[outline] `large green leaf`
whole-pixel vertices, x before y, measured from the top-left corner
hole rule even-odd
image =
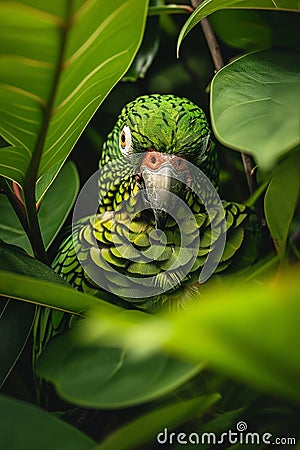
[[[59,395],[69,402],[88,407],[99,408],[115,408],[126,407],[146,402],[160,397],[172,391],[195,375],[200,369],[199,365],[178,360],[160,353],[152,355],[143,360],[138,360],[130,355],[123,349],[104,346],[81,346],[73,335],[73,329],[68,332],[54,339],[48,344],[38,360],[35,368],[37,375],[53,383]]]
[[[211,114],[214,131],[218,139],[230,148],[253,154],[262,168],[268,168],[274,164],[278,158],[300,143],[299,125],[300,115],[300,56],[299,52],[284,50],[268,50],[242,56],[226,66],[217,73],[213,80],[211,88]]]
[[[0,242],[0,295],[14,298],[28,302],[53,307],[57,309],[77,314],[87,310],[96,305],[102,306],[105,312],[114,312],[120,309],[103,301],[96,297],[79,292],[73,288],[61,277],[50,268],[36,259],[28,255],[21,248]],[[103,296],[105,299],[105,292]]]
[[[265,195],[264,204],[265,214],[267,222],[273,241],[280,256],[284,254],[289,231],[299,197],[300,185],[300,151],[285,160],[277,166],[275,170]]]
[[[55,307],[61,310],[78,313],[84,311],[97,304],[102,304],[105,309],[111,306],[102,302],[96,298],[82,294],[72,288],[58,275],[50,268],[39,261],[31,257],[18,247],[3,243],[0,243],[0,338],[1,342],[0,351],[0,385],[4,382],[21,354],[31,329],[35,313],[35,307],[27,302],[36,303]],[[8,300],[8,297],[25,300],[26,303]]]
[[[157,444],[164,445],[168,445],[172,439],[170,435],[171,431],[188,420],[193,419],[196,414],[198,419],[203,415],[208,413],[211,408],[219,399],[221,395],[213,394],[184,401],[177,401],[167,406],[160,407],[153,411],[148,412],[126,425],[120,428],[107,437],[95,450],[131,450],[144,448],[145,444],[149,443],[154,448]]]
[[[299,15],[286,12],[282,12],[247,9],[223,9],[211,15],[209,20],[217,37],[225,43],[230,46],[248,51],[255,51],[272,47],[291,48],[300,48],[299,19]],[[285,32],[281,33],[284,28]]]
[[[1,5],[0,28],[0,37],[2,44],[0,77],[1,89],[1,132],[4,139],[12,145],[1,149],[0,173],[22,185],[31,160],[41,159],[39,177],[53,166],[66,158],[90,119],[105,97],[128,68],[138,48],[142,37],[149,0],[116,0],[112,2],[104,0],[93,1],[83,0],[57,0],[49,2],[38,2],[34,0],[22,0],[14,2],[5,2]]]
[[[271,46],[272,34],[272,29],[266,18],[262,15],[260,11],[235,9],[229,9],[225,10],[221,10],[210,16],[210,22],[219,39],[230,46],[251,51],[269,48]]]
[[[38,280],[47,280],[65,286],[69,286],[63,279],[50,268],[36,259],[28,255],[24,250],[19,247],[5,243],[0,241],[0,271],[3,271],[0,285],[0,294],[10,296],[9,287],[10,283],[8,279],[10,275],[18,274],[34,278]],[[18,286],[17,289],[20,294],[23,286]],[[6,288],[4,282],[4,281],[7,277],[8,282]]]
[[[50,184],[49,188],[45,194],[38,212],[38,216],[44,243],[46,248],[50,246],[62,226],[74,203],[79,189],[79,176],[75,165],[69,160],[63,167],[56,178],[53,183],[49,176],[45,182]],[[7,198],[1,194],[0,199],[1,216],[0,223],[0,238],[4,241],[11,244],[19,246],[29,252],[32,252],[29,240]],[[52,172],[50,168],[51,176]]]
[[[124,312],[114,317],[97,314],[82,322],[82,331],[81,338],[96,343],[98,338],[101,346],[104,338],[130,349],[137,355],[141,354],[145,358],[147,354],[162,349],[171,354],[196,362],[205,361],[209,367],[246,383],[262,391],[282,396],[294,402],[300,403],[299,381],[300,377],[300,355],[298,350],[300,343],[299,317],[300,313],[300,269],[298,265],[290,274],[263,284],[245,282],[236,284],[231,288],[225,284],[218,285],[205,289],[198,302],[194,302],[189,309],[175,313],[152,316],[141,315],[139,319],[130,312]]]
[[[40,204],[45,195],[48,190],[56,178],[61,169],[64,164],[64,161],[59,161],[58,163],[53,166],[48,170],[40,177],[38,179],[36,183],[36,203]]]
[[[84,311],[86,311],[98,304],[102,308],[112,311],[116,307],[105,302],[96,297],[82,293],[67,285],[67,283],[63,286],[58,283],[47,281],[43,281],[34,277],[24,276],[0,270],[0,295],[11,297],[24,301],[50,307],[67,312],[80,315]],[[44,271],[47,271],[46,266],[44,266]],[[53,276],[56,275],[53,271]]]
[[[0,396],[0,446],[2,449],[21,450],[92,450],[96,444],[90,438],[60,419],[45,411],[30,404],[24,403],[4,396]]]
[[[35,314],[35,309],[34,305],[30,305],[1,297],[0,300],[0,340],[1,344],[0,349],[0,388],[10,373],[22,352],[31,331],[32,326]]]
[[[300,8],[298,0],[276,0],[276,2],[272,0],[204,0],[188,19],[182,28],[178,38],[177,51],[179,51],[179,48],[184,38],[194,26],[198,23],[205,17],[217,11],[230,8],[253,9],[264,9],[281,11],[280,10],[292,11],[299,12]]]

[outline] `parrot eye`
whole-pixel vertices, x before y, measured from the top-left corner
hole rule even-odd
[[[127,156],[131,151],[132,149],[132,144],[130,128],[128,126],[124,126],[120,134],[119,145],[121,151],[123,155]]]

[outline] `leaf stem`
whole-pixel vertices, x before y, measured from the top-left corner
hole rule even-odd
[[[38,219],[36,207],[35,187],[42,155],[52,115],[53,108],[58,87],[59,80],[63,66],[67,37],[67,33],[70,26],[71,0],[66,1],[65,20],[62,25],[60,30],[61,36],[57,62],[55,68],[53,80],[48,100],[43,111],[43,120],[42,125],[29,165],[24,182],[24,196],[29,232],[28,236],[35,256],[44,263],[48,264],[48,258],[43,241]]]
[[[148,12],[148,16],[163,15],[178,14],[185,13],[189,14],[193,12],[193,7],[192,9],[189,5],[179,4],[167,4],[169,5],[159,6],[149,6]]]
[[[18,196],[15,192],[12,191],[7,181],[4,177],[0,177],[0,189],[2,189],[4,194],[6,195],[20,222],[23,228],[27,235],[29,234],[29,230],[26,215],[24,204],[22,200]]]
[[[224,61],[215,35],[207,18],[203,18],[200,22],[210,53],[213,60],[216,72],[220,70],[224,65]],[[191,0],[192,7],[195,9],[202,3],[202,0]]]
[[[216,72],[217,72],[224,67],[224,60],[219,46],[215,35],[209,22],[207,18],[203,18],[200,22],[211,56],[213,60]],[[249,191],[251,195],[255,192],[257,188],[256,178],[254,175],[254,171],[255,163],[253,159],[249,154],[241,153],[242,159],[243,164],[246,175]],[[191,0],[191,4],[195,10],[201,4],[203,0]]]
[[[223,57],[215,34],[207,18],[201,20],[200,24],[208,46],[215,68],[216,73],[225,66]],[[257,190],[257,186],[254,168],[255,168],[255,163],[253,157],[242,152],[242,159],[249,189],[251,195]],[[203,0],[191,0],[192,5],[194,9],[201,5]]]
[[[216,73],[225,66],[222,54],[215,35],[207,18],[203,18],[200,22],[211,56],[213,60]],[[250,196],[257,190],[258,186],[256,178],[256,169],[257,167],[252,156],[241,151],[241,156],[249,190]],[[255,205],[255,211],[261,234],[266,252],[270,250],[270,236],[264,215],[263,200],[261,197]],[[195,9],[204,1],[202,0],[191,0],[192,7]]]
[[[292,247],[294,253],[297,259],[300,261],[300,224],[297,229],[294,232],[290,239],[290,243]]]

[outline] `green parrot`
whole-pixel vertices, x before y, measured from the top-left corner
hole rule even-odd
[[[121,112],[113,129],[104,143],[97,175],[98,187],[98,196],[89,216],[76,218],[72,231],[63,241],[52,264],[53,269],[78,290],[92,294],[129,308],[137,308],[152,312],[162,307],[175,308],[184,307],[201,288],[201,272],[214,252],[210,267],[214,267],[214,273],[221,272],[238,259],[243,248],[248,212],[246,206],[236,203],[218,200],[218,167],[215,149],[210,137],[210,131],[204,112],[188,99],[170,95],[153,94],[139,97],[125,106]],[[65,327],[69,319],[60,312],[41,307],[35,326],[36,346],[40,349],[55,334]]]

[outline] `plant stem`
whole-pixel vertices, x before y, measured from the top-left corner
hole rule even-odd
[[[290,243],[293,249],[295,255],[298,260],[300,261],[300,226],[298,226],[298,227],[293,234],[290,239]]]
[[[41,231],[37,214],[36,210],[35,187],[35,182],[33,186],[28,183],[24,185],[24,193],[28,225],[29,229],[27,234],[33,251],[36,258],[45,264],[49,265],[49,261],[48,256],[46,252],[42,237]]]
[[[224,67],[224,60],[219,46],[215,35],[209,22],[207,18],[203,18],[200,23],[206,40],[208,45],[211,56],[214,63],[216,73],[217,72]],[[252,195],[257,188],[256,178],[253,175],[253,170],[255,166],[255,163],[253,159],[249,154],[241,153],[242,160],[246,176],[250,194]],[[195,9],[201,4],[203,0],[191,0],[191,3],[194,9]]]
[[[63,65],[65,51],[67,38],[67,33],[70,25],[71,5],[71,0],[66,1],[65,20],[61,26],[60,33],[61,33],[58,57],[54,72],[53,80],[48,100],[44,107],[43,114],[43,119],[41,128],[24,181],[24,194],[27,218],[29,229],[29,236],[30,242],[35,255],[38,259],[47,264],[49,263],[47,254],[44,245],[38,219],[36,207],[35,187],[42,155],[52,115],[53,108],[57,92],[58,84]]]
[[[7,181],[4,177],[0,177],[0,187],[3,191],[4,193],[7,197],[19,220],[23,228],[27,235],[29,234],[29,230],[27,221],[26,216],[25,208],[23,203],[20,198],[16,195],[16,193],[12,191]]]
[[[213,60],[216,72],[220,70],[224,65],[224,61],[217,41],[215,35],[207,18],[203,18],[200,23],[212,58]],[[191,4],[195,10],[202,2],[202,0],[191,0]]]
[[[215,35],[207,18],[203,18],[200,23],[213,60],[216,73],[225,66],[222,54]],[[256,165],[252,156],[241,151],[241,156],[249,190],[251,196],[256,191],[258,187],[256,177]],[[269,245],[270,237],[264,214],[263,205],[263,200],[260,198],[255,205],[255,209],[256,215],[263,241],[267,251],[271,250]],[[204,0],[191,0],[191,4],[195,10]]]

